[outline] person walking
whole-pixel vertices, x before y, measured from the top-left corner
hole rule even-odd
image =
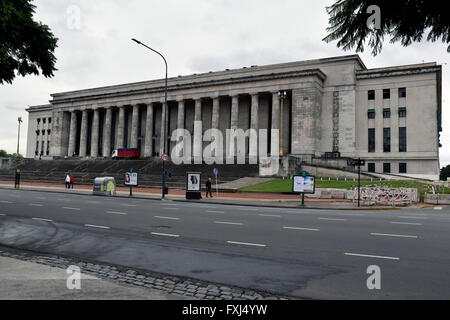
[[[65,179],[66,189],[70,188],[70,176],[71,175],[67,174]]]
[[[71,174],[70,177],[70,185],[73,190],[74,184],[74,180],[75,180],[73,176]]]
[[[213,196],[212,195],[212,187],[211,178],[208,178],[207,182],[206,183],[206,198],[208,198],[208,193],[212,199]]]

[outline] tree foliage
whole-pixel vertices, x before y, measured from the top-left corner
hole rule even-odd
[[[355,47],[357,52],[363,52],[366,39],[368,39],[368,46],[372,48],[372,52],[374,56],[381,52],[384,36],[390,36],[390,42],[394,43],[400,41],[403,46],[407,46],[414,42],[420,42],[427,32],[426,40],[434,42],[441,39],[443,43],[450,44],[450,17],[443,1],[442,2],[419,0],[339,0],[326,9],[329,16],[328,34],[323,40],[327,43],[338,39],[337,46],[345,50],[349,50]],[[380,9],[381,16],[379,29],[366,24],[372,13],[367,13],[367,8],[372,5],[377,5]],[[446,50],[450,52],[450,46]]]
[[[442,180],[446,181],[448,176],[449,178],[450,176],[450,165],[448,165],[446,166],[442,168],[441,167],[440,174],[440,180]]]
[[[33,16],[36,7],[31,2],[31,0],[0,0],[0,84],[12,82],[16,75],[20,75],[25,76],[31,74],[40,75],[40,70],[45,77],[52,77],[57,69],[55,68],[56,58],[53,53],[56,49],[58,39],[56,39],[48,26],[33,20]]]

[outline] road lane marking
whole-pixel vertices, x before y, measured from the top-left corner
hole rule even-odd
[[[155,232],[151,232],[152,235],[162,236],[173,237],[180,237],[179,235],[173,234],[159,233]]]
[[[154,216],[154,218],[162,219],[175,220],[179,220],[181,219],[176,217],[160,216]]]
[[[38,199],[44,200],[47,198],[45,197],[36,196],[35,198]]]
[[[106,211],[106,213],[116,214],[121,215],[127,215],[128,213],[116,211]]]
[[[280,218],[281,216],[282,215],[268,214],[259,214],[259,216],[266,217],[276,217]]]
[[[80,208],[68,207],[62,207],[63,209],[70,210],[80,210]]]
[[[38,218],[33,217],[32,219],[34,220],[43,221],[52,222],[54,221],[50,219]]]
[[[221,211],[207,210],[208,213],[225,213],[225,211]]]
[[[256,211],[259,209],[255,208],[238,208],[239,210],[248,211]]]
[[[168,203],[164,203],[161,205],[168,206],[178,206],[179,204]]]
[[[134,207],[138,205],[135,204],[119,204],[122,206]]]
[[[264,244],[248,243],[244,242],[230,241],[225,241],[230,244],[242,245],[251,246],[262,247],[266,247],[266,245]]]
[[[31,203],[28,205],[33,206],[41,207],[44,205],[40,204]]]
[[[336,215],[343,216],[365,216],[365,214],[353,213],[336,213]]]
[[[235,225],[243,225],[243,223],[228,222],[222,221],[216,221],[213,223],[220,224]]]
[[[432,209],[437,210],[441,210],[444,208],[442,207],[437,207],[437,206]]]
[[[85,224],[86,227],[100,228],[103,229],[110,229],[110,227],[97,225]]]
[[[320,231],[320,229],[313,228],[309,228],[295,227],[285,227],[287,226],[283,227],[283,229],[297,230],[312,231]]]
[[[56,200],[61,201],[72,201],[69,199],[63,199],[59,198]]]
[[[428,218],[424,217],[417,216],[396,216],[396,218],[409,219],[420,219],[424,220]]]
[[[386,259],[393,260],[400,260],[400,258],[396,257],[383,256],[371,255],[367,254],[349,253],[345,252],[344,255],[351,256],[367,257],[372,258]]]
[[[347,221],[347,219],[335,218],[319,218],[319,220],[323,220],[336,221]]]
[[[165,210],[178,210],[181,208],[169,207],[167,208],[162,208]]]
[[[408,235],[391,234],[377,233],[370,233],[370,235],[379,236],[383,236],[396,237],[413,238],[418,238],[418,236]]]
[[[6,214],[0,213],[0,216],[6,216]]]
[[[402,222],[391,222],[391,224],[395,224],[408,225],[415,225],[419,226],[423,225],[422,223],[418,223]]]
[[[12,204],[13,202],[12,201],[2,200],[1,199],[0,203]]]

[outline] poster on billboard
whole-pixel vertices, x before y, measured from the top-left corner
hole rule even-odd
[[[294,176],[293,179],[293,192],[300,193],[311,193],[311,194],[315,193],[315,177],[313,176]]]
[[[200,191],[201,185],[201,174],[199,173],[188,172],[187,175],[187,184],[186,191]]]
[[[137,186],[138,184],[138,173],[136,172],[126,172],[125,175],[125,185],[132,186]]]

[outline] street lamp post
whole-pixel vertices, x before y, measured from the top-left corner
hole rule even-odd
[[[21,117],[18,117],[18,136],[17,147],[17,151],[16,156],[19,157],[19,150],[20,134],[20,128],[21,122],[23,122]]]
[[[135,42],[140,45],[141,45],[154,52],[161,56],[164,61],[165,65],[165,92],[164,109],[163,111],[164,117],[163,148],[163,154],[166,154],[167,132],[167,124],[166,126],[167,118],[167,83],[168,69],[167,62],[165,58],[161,53],[154,49],[139,41],[134,38],[131,40]],[[166,188],[166,184],[165,161],[162,161],[162,197],[164,200]]]

